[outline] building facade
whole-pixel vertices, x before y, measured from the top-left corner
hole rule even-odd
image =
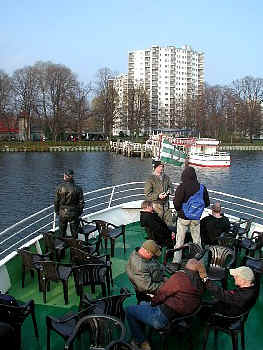
[[[149,96],[150,102],[150,126],[148,131],[158,128],[172,128],[176,127],[176,117],[182,105],[180,103],[188,97],[196,96],[202,92],[204,83],[204,53],[193,50],[190,46],[184,46],[180,48],[173,46],[162,47],[158,46],[153,46],[149,49],[132,51],[128,53],[128,90],[137,85],[143,85]]]

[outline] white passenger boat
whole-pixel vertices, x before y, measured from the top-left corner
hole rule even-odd
[[[220,142],[218,140],[210,138],[185,138],[173,137],[160,134],[158,135],[152,135],[150,139],[146,143],[151,145],[155,159],[158,158],[162,158],[162,154],[163,144],[169,142],[173,147],[173,149],[170,148],[169,155],[172,158],[176,160],[178,159],[178,155],[182,158],[187,158],[190,165],[205,167],[230,167],[231,162],[231,158],[229,153],[225,152],[221,152],[218,150]],[[168,163],[172,163],[166,158]],[[178,153],[179,150],[182,153]]]

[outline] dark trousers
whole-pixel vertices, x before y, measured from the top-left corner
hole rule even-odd
[[[69,218],[59,217],[59,231],[61,236],[64,237],[66,236],[66,232],[68,223],[70,224],[70,229],[72,237],[77,238],[78,238],[78,233],[79,229],[80,221],[79,217],[75,217],[70,219]]]

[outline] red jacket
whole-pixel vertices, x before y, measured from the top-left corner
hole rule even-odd
[[[201,301],[201,297],[204,291],[203,284],[197,271],[194,271],[185,269],[184,271],[179,271],[175,273],[162,285],[158,291],[157,295],[152,299],[152,306],[164,304],[177,313],[181,315],[185,315],[191,313],[200,305]]]

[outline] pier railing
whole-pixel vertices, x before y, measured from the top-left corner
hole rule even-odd
[[[38,241],[42,238],[42,234],[47,231],[56,229],[58,222],[54,210],[54,206],[51,205],[15,223],[11,226],[7,228],[0,233],[0,266],[10,259],[16,254],[16,250],[22,246],[29,246],[33,244],[40,250]],[[124,204],[130,202],[137,201],[145,199],[144,194],[144,182],[133,182],[130,183],[115,185],[91,191],[84,194],[85,200],[84,216],[103,210]],[[217,191],[209,190],[210,202],[220,201],[223,209],[224,213],[232,217],[239,218],[251,218],[258,226],[256,230],[263,231],[263,204],[256,201]],[[138,203],[138,208],[140,207],[140,203]],[[175,187],[179,184],[175,183]],[[171,195],[171,200],[174,198]],[[171,208],[173,208],[172,201]]]

